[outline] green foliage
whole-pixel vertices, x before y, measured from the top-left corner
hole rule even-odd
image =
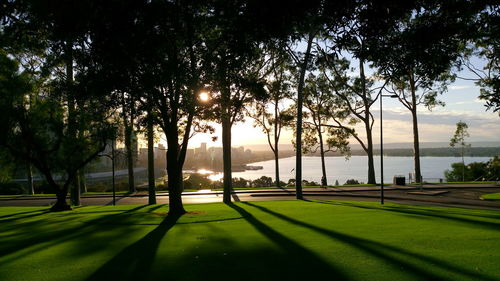
[[[451,165],[452,169],[450,170],[446,170],[445,173],[446,181],[450,182],[467,181],[496,181],[500,180],[500,156],[496,156],[487,162],[475,162],[465,165],[462,163],[454,163]],[[464,174],[464,178],[462,178],[462,173]]]
[[[16,195],[23,194],[25,190],[23,186],[19,183],[13,182],[0,182],[0,195]]]
[[[6,150],[1,147],[0,148],[0,183],[4,183],[10,181],[14,172],[15,168],[15,158]]]
[[[197,190],[202,189],[208,189],[215,188],[219,185],[218,184],[212,181],[205,175],[194,173],[195,174],[190,174],[184,181],[184,189],[193,189]]]
[[[271,177],[263,176],[259,178],[252,181],[252,185],[255,187],[269,187],[274,186],[274,183]]]
[[[464,147],[468,146],[465,141],[466,138],[470,136],[468,132],[468,125],[464,122],[460,121],[455,125],[457,126],[455,132],[453,136],[450,140],[450,146],[453,147],[458,144],[463,147]]]
[[[331,152],[340,152],[341,154],[349,156],[350,152],[349,142],[348,140],[352,133],[346,128],[338,125],[339,123],[347,119],[349,112],[345,107],[339,106],[343,103],[339,96],[335,95],[334,87],[330,85],[330,81],[324,73],[316,75],[310,74],[306,81],[306,85],[304,89],[304,106],[308,110],[304,112],[303,140],[302,143],[303,153],[314,153],[323,146],[324,153]]]
[[[349,179],[343,184],[346,185],[359,185],[360,183],[360,182],[354,179]]]
[[[494,112],[498,112],[500,117],[500,38],[499,34],[500,28],[500,14],[498,5],[490,5],[479,13],[474,23],[474,32],[468,35],[472,39],[474,46],[465,53],[465,58],[463,64],[476,78],[476,84],[481,87],[479,98],[485,101],[487,110],[491,109]],[[469,59],[470,56],[478,56],[487,62],[481,70],[472,64]]]

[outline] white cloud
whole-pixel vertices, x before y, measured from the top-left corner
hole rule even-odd
[[[458,90],[471,88],[471,86],[469,85],[453,85],[448,88],[451,90]]]

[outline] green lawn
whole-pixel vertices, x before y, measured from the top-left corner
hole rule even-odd
[[[483,199],[488,200],[500,200],[500,193],[491,193],[489,194],[485,194],[481,196]]]
[[[496,182],[494,181],[460,181],[456,182],[441,182],[443,183],[437,182],[426,182],[423,184],[433,184],[437,185],[444,184],[493,184]],[[410,183],[413,184],[418,184],[416,183]]]
[[[327,201],[290,201],[238,203],[230,205],[219,204],[185,205],[190,213],[178,219],[166,216],[167,206],[108,206],[84,207],[63,213],[46,213],[46,208],[32,207],[0,207],[0,281],[19,280],[294,280],[500,280],[500,215],[499,211],[414,206],[387,204],[382,207],[378,203]]]

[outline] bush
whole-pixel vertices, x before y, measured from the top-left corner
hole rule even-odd
[[[16,182],[8,182],[4,183],[0,183],[0,194],[5,195],[17,195],[22,194],[24,193],[24,189],[22,185]]]
[[[500,156],[496,156],[490,160],[486,162],[474,162],[464,166],[461,162],[456,163],[452,163],[451,170],[446,170],[445,175],[446,181],[450,182],[461,181],[480,181],[484,180],[488,181],[493,180],[499,180],[500,176]]]
[[[34,185],[35,193],[46,194],[55,194],[56,192],[56,190],[45,181],[41,181],[43,182],[35,183]]]
[[[304,180],[302,182],[304,187],[305,186],[319,186],[321,185],[316,182],[314,181],[310,181]]]
[[[184,180],[184,189],[194,189],[198,190],[201,189],[206,189],[211,188],[212,181],[205,175],[197,174],[198,173],[193,173],[188,176],[186,180]]]
[[[355,185],[360,184],[360,182],[354,179],[349,179],[343,184],[346,185]]]
[[[274,183],[271,177],[263,176],[259,178],[252,181],[252,185],[255,187],[270,187],[274,185]]]

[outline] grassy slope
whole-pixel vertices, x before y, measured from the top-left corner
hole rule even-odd
[[[218,203],[186,206],[191,213],[180,218],[174,226],[175,219],[164,217],[168,206],[111,206],[83,207],[67,213],[44,213],[45,208],[27,207],[0,207],[0,280],[135,280],[252,280],[429,280],[500,280],[500,215],[497,211],[411,206],[388,204],[383,207],[375,203],[324,201],[275,201],[267,202],[237,203],[229,206]]]
[[[489,194],[485,194],[481,196],[483,199],[490,200],[500,200],[500,193],[491,193]]]

